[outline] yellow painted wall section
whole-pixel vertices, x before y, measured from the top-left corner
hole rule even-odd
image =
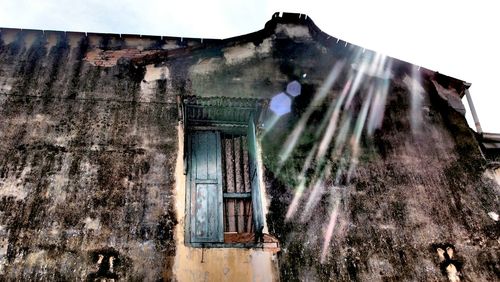
[[[494,171],[494,175],[495,179],[499,186],[500,184],[500,168],[499,168],[495,170]]]
[[[176,191],[175,189],[176,209],[178,223],[175,230],[176,252],[173,270],[174,279],[178,281],[236,281],[240,282],[251,281],[279,281],[278,277],[277,260],[276,255],[271,252],[257,249],[233,248],[195,248],[189,247],[184,244],[185,212],[185,193],[186,177],[183,173],[183,148],[184,144],[183,135],[183,129],[181,125],[178,126],[179,138],[179,146],[176,167]]]
[[[500,168],[495,168],[497,169],[490,169],[485,171],[484,175],[489,178],[493,180],[499,185],[500,185]]]

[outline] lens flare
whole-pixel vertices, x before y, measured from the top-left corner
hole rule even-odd
[[[409,90],[410,98],[410,122],[413,134],[420,133],[423,120],[422,110],[422,106],[424,94],[425,91],[420,82],[421,80],[420,72],[418,70],[415,65],[412,70],[412,78],[407,75],[404,77],[403,81]]]
[[[352,63],[351,68],[345,68],[345,62],[341,61],[336,63],[306,110],[289,135],[281,151],[278,167],[282,167],[292,154],[305,131],[313,113],[324,103],[333,86],[343,71],[347,75],[342,89],[335,100],[329,105],[325,115],[318,126],[314,130],[314,144],[308,154],[296,179],[298,184],[295,189],[294,196],[285,216],[288,221],[297,214],[299,207],[303,207],[299,220],[304,223],[310,219],[315,208],[327,193],[332,197],[329,216],[329,221],[325,231],[321,257],[322,264],[326,259],[341,209],[341,202],[343,208],[348,207],[352,179],[357,167],[362,150],[361,140],[363,136],[371,137],[376,129],[380,128],[383,122],[392,72],[392,60],[381,54],[369,52],[363,53],[357,52],[351,58]],[[415,127],[417,128],[419,120],[416,111],[421,109],[421,94],[422,90],[418,82],[419,76],[414,71],[413,78],[409,78],[407,83],[412,93],[412,116],[415,115]],[[310,169],[314,172],[312,176],[306,175]]]
[[[318,152],[315,159],[319,160],[323,158],[330,144],[336,129],[338,117],[339,117],[341,108],[348,92],[351,89],[352,79],[349,79],[343,89],[339,98],[335,104],[331,113],[330,117],[325,134],[324,134],[319,147]]]
[[[360,145],[359,145],[362,133],[364,127],[368,112],[371,102],[373,96],[374,88],[373,83],[369,88],[367,96],[363,104],[359,115],[357,119],[354,131],[351,137],[351,147],[352,153],[351,160],[351,164],[348,171],[348,182],[349,182],[355,169],[357,165],[360,152]]]
[[[296,189],[293,200],[292,201],[290,205],[286,214],[285,219],[288,220],[294,215],[299,205],[300,201],[301,198],[305,188],[306,180],[304,177],[300,182]]]
[[[340,197],[336,196],[333,197],[335,197],[331,214],[330,215],[330,219],[325,233],[322,251],[321,256],[321,263],[325,262],[328,251],[335,227],[337,222],[337,218],[339,213]]]
[[[351,127],[352,115],[348,111],[343,119],[342,124],[336,137],[335,144],[332,155],[332,160],[334,161],[340,158],[345,147],[346,141],[348,136],[351,129]]]
[[[311,115],[314,111],[316,107],[320,106],[340,74],[342,69],[344,65],[344,61],[340,61],[335,64],[324,82],[314,97],[313,101],[294,128],[292,132],[289,136],[286,141],[283,149],[280,154],[280,159],[278,167],[281,167],[286,161],[296,146],[299,139]]]
[[[382,122],[384,116],[390,81],[389,80],[390,75],[388,75],[384,78],[375,80],[377,84],[374,98],[373,98],[368,119],[367,129],[367,133],[369,136],[373,135],[374,131],[382,126]],[[385,74],[390,73],[390,69],[392,68],[392,60],[386,61],[384,58],[383,62],[385,63],[384,70],[380,71]]]
[[[304,222],[309,218],[311,211],[317,204],[320,200],[324,193],[325,179],[328,179],[330,175],[330,172],[332,168],[330,164],[326,166],[325,166],[321,173],[321,174],[315,182],[312,189],[311,193],[310,193],[303,212],[301,217],[301,221]]]

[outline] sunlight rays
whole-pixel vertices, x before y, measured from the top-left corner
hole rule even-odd
[[[278,165],[280,168],[283,164],[289,157],[295,147],[300,136],[306,126],[307,122],[314,111],[323,101],[337,79],[344,65],[344,61],[341,61],[336,63],[327,77],[325,81],[319,90],[316,94],[313,100],[307,110],[303,115],[286,141],[283,149],[280,154],[280,160]]]
[[[293,155],[302,136],[313,123],[311,117],[325,102],[327,97],[333,93],[335,97],[328,107],[324,116],[314,130],[314,144],[304,160],[299,174],[295,176],[295,188],[293,198],[285,216],[287,221],[297,217],[304,223],[307,222],[323,197],[330,194],[329,220],[323,235],[323,244],[320,262],[324,262],[328,254],[329,247],[334,236],[339,214],[347,205],[351,182],[354,177],[362,151],[363,136],[369,137],[373,135],[376,130],[382,126],[391,78],[392,61],[384,55],[378,54],[369,55],[356,53],[351,60],[357,63],[349,65],[342,61],[335,63],[322,85],[305,111],[288,136],[280,152],[280,157],[278,163],[278,172]],[[417,94],[412,98],[417,109],[420,105]],[[342,83],[342,87],[332,90],[336,83]],[[415,85],[411,93],[419,93]],[[341,81],[342,73],[347,74]],[[313,175],[308,175],[309,171],[313,171]]]
[[[420,83],[421,79],[420,74],[415,65],[412,69],[412,75],[410,78],[407,74],[403,80],[409,90],[410,98],[410,122],[413,134],[420,133],[421,127],[423,121],[422,110],[423,96],[424,90]]]
[[[334,230],[337,222],[337,218],[339,213],[339,208],[341,199],[338,196],[334,196],[334,200],[332,206],[332,211],[330,215],[330,219],[325,233],[325,236],[322,249],[320,263],[324,263],[328,254],[328,250],[330,245],[331,240],[333,236]]]

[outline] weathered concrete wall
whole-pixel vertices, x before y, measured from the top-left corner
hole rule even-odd
[[[400,62],[394,62],[382,126],[370,136],[365,132],[361,138],[362,152],[355,170],[349,175],[348,169],[339,169],[349,158],[331,153],[325,162],[332,167],[329,177],[324,177],[321,186],[317,191],[313,184],[319,178],[317,170],[321,168],[321,163],[313,163],[306,172],[307,185],[296,215],[287,220],[286,216],[301,181],[297,177],[307,162],[308,155],[321,140],[317,134],[317,129],[329,116],[324,114],[330,103],[336,103],[341,95],[343,85],[348,84],[349,75],[339,78],[326,102],[312,113],[290,158],[283,165],[277,165],[282,158],[284,145],[310,106],[311,97],[295,101],[292,114],[284,117],[262,140],[267,171],[267,190],[271,199],[268,218],[269,231],[280,239],[282,246],[280,257],[280,277],[285,281],[305,280],[360,281],[447,281],[446,262],[440,260],[438,249],[451,248],[455,252],[453,258],[460,279],[468,281],[492,281],[500,278],[499,250],[498,239],[500,235],[499,222],[487,214],[499,210],[500,187],[491,178],[484,176],[486,162],[482,157],[477,143],[462,114],[457,111],[431,80],[435,79],[450,89],[445,79],[423,69],[417,76],[412,68]],[[421,81],[419,129],[412,128],[412,87],[407,82],[407,77],[417,77]],[[289,42],[286,57],[293,57],[295,69],[307,64],[308,55],[302,56],[304,49],[294,49],[294,42]],[[321,262],[321,255],[331,222],[335,222],[325,260]],[[312,98],[321,84],[299,79],[309,93]],[[320,57],[332,66],[339,56],[328,52]],[[368,94],[360,91],[359,112]],[[352,150],[353,139],[348,138],[345,145]],[[316,71],[320,75],[322,63],[318,62]],[[311,201],[313,211],[306,212]],[[354,59],[348,61],[347,65],[358,62]],[[335,137],[329,146],[334,147]]]
[[[174,96],[169,93],[167,78],[143,82],[144,73],[151,68],[138,68],[124,62],[111,68],[94,67],[82,60],[96,39],[80,34],[5,31],[1,32],[0,57],[0,183],[0,236],[2,241],[0,255],[0,277],[4,280],[83,280],[98,276],[117,277],[124,280],[155,280],[168,276],[175,253],[174,228],[176,221],[173,198],[174,174],[177,146],[177,109]],[[108,261],[114,257],[112,274]],[[99,265],[99,254],[104,256]]]
[[[498,238],[500,234],[498,222],[489,217],[488,213],[498,211],[499,186],[490,178],[483,176],[484,166],[480,154],[463,117],[435,99],[421,133],[413,135],[409,126],[406,90],[396,80],[392,85],[392,89],[383,128],[365,143],[363,156],[350,183],[344,183],[340,188],[333,185],[334,179],[327,179],[318,204],[312,214],[299,214],[287,222],[284,218],[293,197],[293,185],[278,180],[272,170],[268,171],[268,189],[272,199],[268,221],[269,227],[283,243],[280,261],[281,278],[285,280],[382,281],[447,281],[446,273],[437,253],[437,248],[453,247],[462,279],[466,281],[496,281],[500,274]],[[326,230],[334,208],[334,198],[343,195],[326,260],[321,264],[320,256],[326,235]],[[275,139],[278,144],[286,139],[278,136],[269,136],[268,143]],[[303,163],[303,158],[299,155],[289,162]],[[289,176],[298,172],[290,165]],[[311,189],[306,192],[307,197],[312,193]],[[429,90],[427,99],[433,95]]]
[[[360,136],[360,154],[357,167],[350,172],[340,168],[349,158],[332,153],[333,140],[328,148],[325,160],[314,163],[303,173],[306,184],[303,199],[315,192],[312,202],[299,201],[297,214],[286,219],[304,164],[324,133],[321,125],[330,119],[329,107],[338,101],[360,61],[375,54],[323,34],[308,19],[286,16],[273,18],[262,31],[224,41],[170,38],[2,30],[0,50],[0,197],[1,274],[4,279],[80,280],[110,273],[109,257],[116,257],[113,273],[123,280],[177,279],[181,280],[268,279],[276,269],[273,254],[256,250],[200,249],[186,247],[183,242],[184,198],[182,167],[182,124],[178,123],[176,96],[189,95],[269,98],[285,89],[288,83],[295,80],[301,83],[302,94],[294,99],[291,113],[278,120],[274,127],[260,129],[267,193],[267,231],[280,240],[282,250],[277,256],[280,280],[389,281],[446,281],[449,256],[442,262],[437,249],[454,249],[453,263],[462,280],[483,281],[499,279],[499,223],[487,214],[499,211],[499,185],[485,175],[485,164],[464,118],[456,109],[461,82],[423,69],[416,75],[412,65],[393,59],[388,82],[388,94],[381,126],[371,134]],[[348,117],[354,120],[360,116],[370,83],[367,79],[351,101],[354,106],[341,108],[341,113],[353,109]],[[286,162],[281,163],[283,148],[290,134],[305,116],[307,121],[295,147]],[[325,98],[321,103],[313,102],[335,64],[343,64],[335,83],[324,92]],[[420,78],[419,103],[416,109],[412,103],[412,88],[407,79]],[[420,112],[417,130],[411,117],[414,111]],[[331,240],[322,261],[325,240],[331,232]],[[311,189],[317,178],[323,178],[319,190]],[[353,138],[344,143],[352,156]],[[329,228],[334,217],[335,228]]]

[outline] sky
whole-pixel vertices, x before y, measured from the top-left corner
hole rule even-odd
[[[274,12],[293,12],[307,14],[321,30],[330,35],[360,46],[472,83],[470,90],[483,130],[487,132],[500,133],[500,94],[495,84],[499,80],[500,48],[498,5],[496,1],[429,0],[407,1],[379,0],[375,1],[361,0],[328,1],[310,0],[305,1],[285,0],[271,1],[261,0],[247,1],[227,0],[195,1],[191,0],[89,0],[85,1],[43,0],[2,0],[0,12],[0,27],[24,28],[51,30],[177,36],[203,38],[226,38],[261,30]],[[463,99],[468,111],[467,116],[470,125],[474,128],[467,102]]]

